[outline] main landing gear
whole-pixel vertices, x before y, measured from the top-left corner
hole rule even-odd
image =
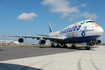
[[[51,47],[56,47],[60,47],[60,44],[58,44],[55,46],[54,43],[51,43]]]
[[[60,44],[57,44],[56,47],[61,47]]]
[[[64,43],[63,48],[67,48],[67,45],[65,44]]]
[[[51,47],[60,47],[62,46],[63,48],[67,48],[67,46],[68,45],[64,44],[59,45],[61,44],[58,44],[55,46],[54,43],[51,43]]]
[[[52,43],[51,47],[55,47],[54,43],[53,45]]]
[[[71,47],[72,48],[76,48],[76,45],[73,44]]]

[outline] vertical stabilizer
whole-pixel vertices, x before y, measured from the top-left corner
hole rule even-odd
[[[49,23],[49,32],[52,33],[53,32],[50,22]]]

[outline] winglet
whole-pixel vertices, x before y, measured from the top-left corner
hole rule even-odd
[[[51,34],[53,32],[50,22],[49,23],[49,30]]]

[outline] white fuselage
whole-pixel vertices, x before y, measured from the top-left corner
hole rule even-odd
[[[61,37],[65,38],[66,43],[67,42],[85,42],[92,39],[96,39],[97,38],[103,34],[103,29],[98,25],[91,20],[86,20],[70,25],[62,30],[56,32],[50,33],[50,35],[48,36],[53,37],[60,37],[63,38]],[[84,40],[79,40],[82,39]]]

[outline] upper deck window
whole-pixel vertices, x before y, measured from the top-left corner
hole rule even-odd
[[[95,21],[88,21],[85,23],[93,23]]]

